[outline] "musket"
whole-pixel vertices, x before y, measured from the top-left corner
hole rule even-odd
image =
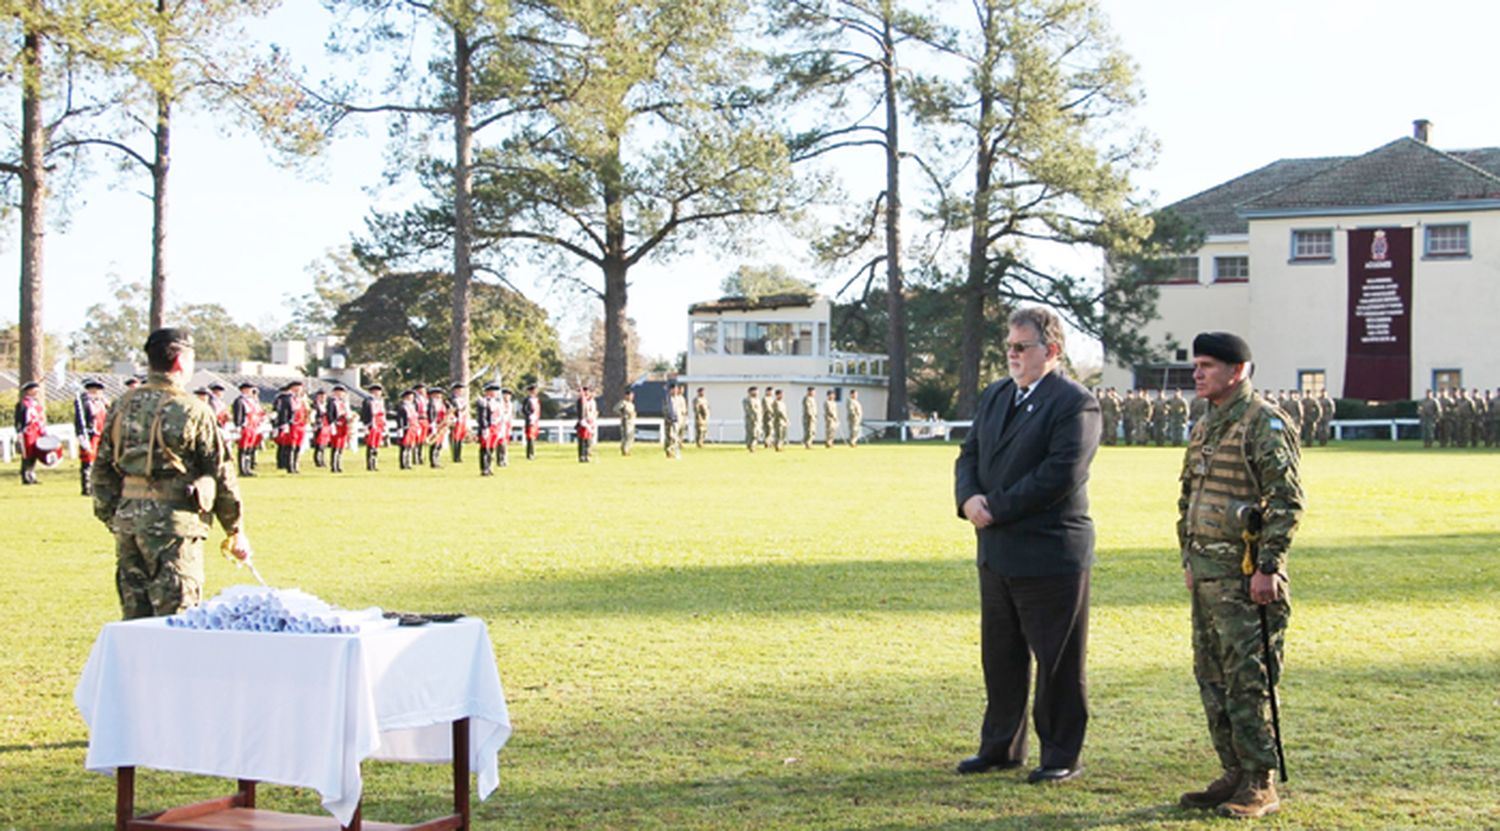
[[[1257,603],[1264,660],[1267,672],[1274,741],[1279,765],[1280,781],[1286,783],[1288,779],[1279,714],[1279,705],[1277,693],[1279,670],[1270,640],[1267,605]],[[1242,572],[1248,582],[1257,569],[1256,556],[1260,532],[1263,525],[1263,514],[1258,507],[1246,506],[1241,509],[1243,530],[1242,536],[1245,546],[1242,562]]]

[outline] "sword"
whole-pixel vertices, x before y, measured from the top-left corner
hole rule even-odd
[[[231,545],[232,537],[226,537],[221,544],[221,553],[238,567],[248,567],[252,575],[262,587],[271,588],[267,582],[260,573],[253,562],[253,554],[246,556],[243,560],[233,556]]]

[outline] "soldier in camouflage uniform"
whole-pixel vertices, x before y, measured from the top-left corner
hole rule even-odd
[[[858,445],[862,428],[863,412],[862,406],[857,397],[857,390],[850,389],[846,405],[846,414],[849,425],[848,446],[852,448]]]
[[[705,388],[699,387],[693,405],[695,446],[700,449],[704,447],[709,424],[711,411]]]
[[[762,403],[757,394],[758,388],[753,386],[748,388],[747,396],[742,400],[744,419],[745,442],[748,450],[753,453],[756,445],[760,440],[760,432],[763,415]]]
[[[1500,394],[1500,389],[1489,393],[1487,402],[1488,426],[1486,437],[1486,447],[1494,447],[1500,444]]]
[[[1319,398],[1320,416],[1316,437],[1320,446],[1327,446],[1331,436],[1331,423],[1336,414],[1336,404],[1325,387]]]
[[[1194,428],[1181,475],[1178,530],[1186,586],[1191,593],[1194,667],[1213,742],[1224,773],[1204,790],[1181,795],[1183,807],[1216,808],[1222,816],[1258,818],[1280,809],[1273,774],[1279,765],[1271,719],[1271,681],[1262,643],[1262,605],[1276,667],[1280,668],[1285,629],[1290,613],[1287,585],[1287,553],[1305,503],[1298,472],[1300,440],[1283,411],[1258,397],[1249,379],[1251,349],[1243,340],[1229,333],[1204,333],[1193,344],[1196,392],[1211,401],[1210,413]],[[1257,509],[1265,520],[1254,548],[1242,537],[1241,508]]]
[[[613,410],[620,419],[621,439],[621,450],[622,456],[630,456],[634,441],[637,412],[634,400],[634,390],[627,389],[622,397]],[[666,455],[671,456],[670,443]]]
[[[1103,444],[1112,446],[1116,444],[1120,418],[1120,400],[1111,387],[1100,392],[1097,397],[1101,407],[1101,438]]]
[[[786,443],[789,417],[784,397],[784,390],[777,389],[774,398],[765,403],[771,414],[771,426],[770,443],[776,452],[780,452]]]
[[[1168,440],[1169,427],[1168,420],[1168,400],[1164,391],[1156,396],[1153,402],[1152,437],[1154,444],[1159,447],[1164,445]]]
[[[1166,413],[1166,432],[1172,446],[1181,446],[1183,442],[1186,431],[1188,416],[1188,405],[1180,389],[1174,391],[1173,396],[1165,401],[1163,405]]]
[[[94,513],[115,534],[117,563],[116,581],[124,619],[169,615],[198,604],[203,589],[203,544],[215,517],[228,534],[231,553],[242,561],[250,555],[249,541],[242,528],[242,508],[232,455],[210,407],[187,393],[181,384],[193,374],[194,362],[191,334],[184,329],[161,329],[152,333],[145,346],[151,371],[146,384],[123,395],[108,414],[94,474]]]
[[[1137,435],[1139,414],[1138,401],[1138,390],[1128,390],[1125,398],[1121,406],[1123,425],[1123,441],[1126,446],[1134,445]]]
[[[839,420],[835,390],[829,390],[824,401],[823,412],[823,423],[825,434],[824,448],[832,448],[835,442],[839,426]]]
[[[1443,406],[1430,388],[1426,393],[1425,398],[1419,403],[1418,408],[1424,446],[1430,448],[1437,437],[1438,425],[1442,415]]]
[[[814,387],[808,387],[802,403],[802,427],[804,432],[803,443],[805,449],[810,449],[815,439],[817,404]]]

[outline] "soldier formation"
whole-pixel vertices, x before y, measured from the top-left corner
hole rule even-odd
[[[1103,444],[1114,445],[1121,443],[1128,445],[1182,446],[1190,430],[1207,412],[1207,401],[1196,397],[1189,403],[1182,391],[1128,390],[1123,398],[1113,386],[1095,391],[1101,407]],[[1263,394],[1269,402],[1280,406],[1297,432],[1304,446],[1327,445],[1336,407],[1325,389],[1319,394],[1283,390]]]
[[[1442,447],[1500,447],[1500,389],[1486,393],[1477,389],[1469,391],[1450,389],[1439,392],[1428,390],[1417,406],[1425,448],[1437,443]]]

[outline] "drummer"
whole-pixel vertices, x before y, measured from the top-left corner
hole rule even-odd
[[[41,388],[37,382],[31,381],[22,386],[22,394],[15,407],[14,421],[15,431],[21,444],[21,479],[23,485],[31,485],[40,484],[35,472],[36,463],[43,455],[37,444],[46,434],[46,423],[45,406],[41,398]]]

